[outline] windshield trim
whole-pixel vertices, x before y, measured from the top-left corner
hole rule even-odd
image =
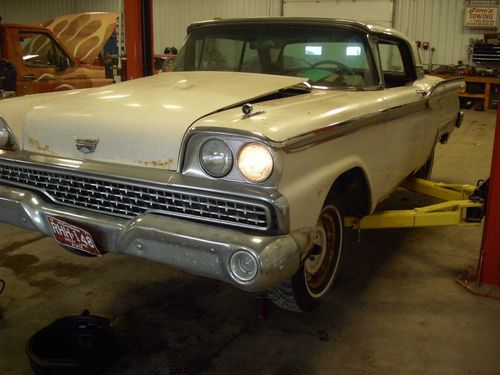
[[[368,91],[377,90],[382,88],[379,68],[373,48],[373,41],[367,27],[353,21],[351,22],[326,19],[306,19],[294,19],[291,23],[288,18],[286,23],[282,18],[279,23],[274,19],[270,20],[266,18],[260,19],[243,20],[241,23],[237,20],[205,21],[193,24],[188,28],[190,32],[174,64],[173,71],[212,71],[227,70],[218,66],[200,69],[201,60],[197,61],[199,53],[193,45],[198,40],[202,40],[201,53],[204,51],[206,40],[204,36],[223,34],[233,27],[239,30],[246,27],[253,28],[293,27],[295,25],[305,26],[310,24],[325,31],[325,36],[333,29],[338,29],[346,32],[350,31],[359,38],[359,43],[363,45],[363,52],[366,60],[365,67],[352,67],[356,70],[360,68],[359,75],[364,82],[359,85],[340,85],[333,82],[313,82],[310,78],[307,82],[315,89],[329,89],[344,91]],[[263,66],[257,71],[248,71],[235,67],[234,71],[249,72],[259,74],[273,74],[281,76],[296,76],[279,71],[269,71]],[[241,63],[246,45],[244,45],[240,60]],[[364,74],[361,70],[369,72],[369,76]],[[192,44],[188,50],[190,43]]]

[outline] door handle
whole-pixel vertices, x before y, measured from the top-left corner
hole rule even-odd
[[[28,74],[23,76],[23,80],[35,80],[38,78],[34,75],[32,74]]]

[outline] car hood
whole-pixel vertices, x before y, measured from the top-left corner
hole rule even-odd
[[[303,78],[243,73],[219,72],[176,72],[161,74],[146,78],[100,88],[75,91],[33,105],[26,115],[22,138],[23,150],[66,158],[71,158],[146,166],[173,170],[177,169],[181,144],[186,131],[195,121],[210,114],[301,83]],[[77,150],[76,142],[98,142],[95,151],[88,153],[82,153],[88,149]]]
[[[118,17],[118,13],[104,12],[91,12],[87,13],[80,13],[61,16],[42,24],[54,33],[63,45],[76,57],[82,62],[89,64],[94,63],[105,44],[109,39],[116,28]]]

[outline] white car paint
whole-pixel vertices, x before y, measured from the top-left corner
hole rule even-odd
[[[24,128],[20,130],[20,120],[16,123],[15,132],[22,141],[23,150],[44,154],[68,158],[84,158],[88,160],[154,167],[176,170],[177,166],[180,146],[187,128],[193,123],[206,115],[265,94],[302,83],[304,78],[273,76],[258,77],[254,74],[213,72],[209,73],[193,72],[183,72],[158,75],[106,87],[72,92],[66,95],[53,97],[58,99],[53,101],[42,96],[32,97],[26,109]],[[87,155],[80,153],[75,146],[75,139],[98,139],[99,143],[95,152]],[[0,102],[0,112],[7,120],[17,112],[17,108],[12,108],[12,113],[8,102]]]

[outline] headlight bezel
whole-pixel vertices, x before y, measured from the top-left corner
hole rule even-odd
[[[250,134],[244,134],[240,131],[233,134],[229,132],[223,132],[216,129],[199,129],[188,134],[181,150],[181,168],[180,170],[183,175],[216,180],[231,181],[255,185],[265,187],[271,187],[276,186],[279,179],[280,170],[280,161],[279,152],[264,140]],[[264,146],[272,157],[273,165],[271,173],[267,178],[259,182],[253,182],[245,177],[241,172],[238,166],[237,158],[241,149],[249,143],[254,143]],[[233,157],[233,164],[231,169],[224,177],[215,177],[209,174],[202,165],[200,158],[201,149],[204,144],[211,139],[217,139],[222,141],[231,149]]]
[[[0,140],[0,150],[7,151],[14,151],[18,150],[18,145],[16,140],[10,128],[4,118],[0,116],[0,134],[3,130],[3,133],[6,139],[5,140],[5,144],[2,145],[1,141],[1,137]]]

